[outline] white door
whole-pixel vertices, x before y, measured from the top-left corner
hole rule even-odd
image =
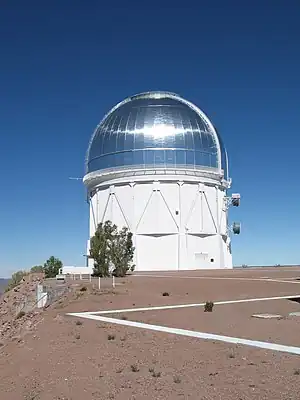
[[[168,235],[153,237],[155,236],[140,235],[136,235],[136,248],[137,266],[136,271],[147,271],[178,270],[178,235]]]

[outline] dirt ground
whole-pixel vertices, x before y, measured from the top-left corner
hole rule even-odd
[[[0,350],[0,400],[71,400],[115,399],[120,400],[137,399],[197,399],[240,400],[257,399],[286,400],[299,398],[300,384],[300,356],[245,346],[186,337],[67,316],[67,312],[76,312],[197,303],[212,301],[243,299],[300,294],[300,268],[275,268],[228,271],[206,271],[153,274],[166,277],[131,276],[117,280],[117,286],[113,291],[108,283],[100,294],[95,281],[85,284],[87,291],[80,291],[80,284],[73,294],[52,305],[42,313],[42,319],[22,337],[5,342]],[[212,313],[204,313],[203,307],[111,314],[112,317],[198,331],[273,342],[287,345],[300,346],[299,333],[300,317],[288,317],[289,312],[300,311],[300,303],[286,299],[260,302],[216,305]],[[251,314],[264,312],[282,314],[285,318],[278,320],[263,320],[252,318]],[[287,282],[265,281],[270,278]],[[162,292],[168,292],[170,296],[163,296]],[[216,278],[243,278],[239,279],[220,279]]]

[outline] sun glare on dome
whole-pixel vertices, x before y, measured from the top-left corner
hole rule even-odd
[[[148,128],[149,127],[143,129],[144,134],[148,136],[152,136],[155,138],[157,138],[166,137],[174,134],[175,127],[173,125],[167,124],[154,124],[153,126]]]

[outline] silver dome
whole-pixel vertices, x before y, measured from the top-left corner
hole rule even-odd
[[[129,97],[117,105],[107,114],[97,127],[91,139],[87,154],[86,165],[86,173],[109,169],[118,170],[125,168],[130,169],[140,168],[145,169],[151,168],[202,169],[214,170],[227,177],[227,157],[225,149],[217,132],[205,114],[194,105],[174,93],[166,92],[148,92]]]

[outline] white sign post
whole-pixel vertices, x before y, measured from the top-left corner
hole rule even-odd
[[[38,284],[37,287],[37,306],[38,308],[42,308],[46,305],[47,301],[47,292],[43,292],[43,285]]]

